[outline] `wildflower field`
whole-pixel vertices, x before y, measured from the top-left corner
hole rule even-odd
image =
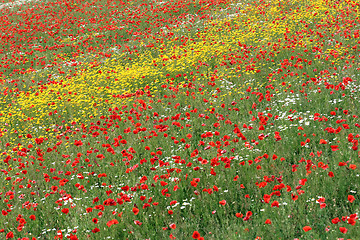
[[[0,225],[0,239],[301,239],[360,239],[360,171],[360,2],[351,0],[162,0],[3,0],[0,4]]]

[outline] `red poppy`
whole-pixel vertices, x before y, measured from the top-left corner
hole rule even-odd
[[[348,195],[348,200],[351,204],[354,200],[355,202],[355,197],[352,195]]]
[[[139,209],[134,207],[132,210],[135,216],[136,215],[139,213]]]
[[[344,227],[339,227],[340,232],[345,233],[343,234],[347,233],[348,229]]]
[[[264,198],[263,196],[264,200],[264,202],[266,203],[270,203],[269,202],[271,198],[271,196],[267,194],[264,194]]]
[[[313,229],[309,226],[305,226],[304,228],[303,226],[303,230],[306,232],[310,231],[311,230]]]
[[[245,221],[249,220],[252,215],[252,212],[250,211],[249,210],[246,214],[246,215],[243,220]]]
[[[68,214],[69,210],[68,208],[65,208],[61,210],[64,214]]]
[[[291,197],[293,201],[296,201],[298,199],[298,195],[296,195],[292,194]]]
[[[357,167],[358,166],[354,164],[350,164],[349,167],[350,169],[355,170]]]
[[[279,202],[277,201],[273,201],[273,204],[272,202],[271,207],[279,207]]]
[[[272,223],[270,219],[267,219],[265,222],[265,224],[271,224]]]
[[[120,223],[117,221],[119,220],[113,219],[107,222],[107,226],[109,227],[115,224],[116,224]]]
[[[338,145],[331,145],[331,150],[334,151],[338,151],[339,150]]]
[[[70,234],[70,235],[69,239],[72,240],[78,240],[78,237],[76,235]]]
[[[224,206],[226,204],[226,200],[221,200],[220,202],[219,200],[219,204]]]
[[[337,218],[332,219],[332,223],[335,224],[339,223],[340,221],[340,220],[337,216]]]
[[[77,146],[82,146],[83,144],[81,140],[75,140],[74,145]]]
[[[7,232],[6,239],[8,239],[15,237],[14,236],[13,232],[9,232],[8,234]]]
[[[194,231],[192,237],[195,239],[197,239],[201,236],[199,232],[198,231]]]
[[[352,218],[350,217],[347,222],[347,223],[351,225],[355,225],[356,221],[356,218]]]

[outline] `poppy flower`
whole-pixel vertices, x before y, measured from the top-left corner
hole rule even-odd
[[[199,232],[198,231],[194,231],[192,235],[193,240],[194,239],[197,239],[201,236]]]
[[[339,150],[338,145],[331,145],[331,150],[334,151],[338,151]]]
[[[277,201],[273,201],[273,204],[272,202],[271,207],[279,207],[279,202]]]
[[[347,233],[348,229],[344,227],[339,227],[340,232],[344,233],[343,234]]]
[[[336,224],[340,222],[340,220],[337,216],[337,218],[335,218],[331,220],[333,224]]]
[[[69,213],[69,209],[67,208],[65,208],[61,210],[64,214],[68,214]]]
[[[136,215],[139,213],[139,209],[134,207],[132,210],[135,216]]]
[[[221,200],[220,202],[219,200],[219,204],[224,206],[226,204],[226,200]]]
[[[306,232],[310,231],[311,230],[313,229],[309,226],[305,226],[304,228],[303,226],[303,230]]]
[[[250,211],[249,210],[246,214],[246,215],[243,219],[244,221],[248,221],[252,215],[253,213]]]
[[[77,235],[74,235],[70,233],[70,236],[68,238],[71,240],[78,240],[78,239]]]
[[[6,239],[14,238],[14,236],[13,232],[10,232],[6,234]]]
[[[351,225],[355,225],[356,223],[356,218],[350,218],[352,217],[348,218],[348,219],[347,223]]]
[[[265,203],[269,203],[270,201],[271,196],[268,194],[264,194],[264,201]]]
[[[355,197],[352,195],[348,195],[348,200],[351,204],[352,203],[355,201]]]
[[[107,222],[107,226],[109,227],[115,224],[118,224],[119,223],[118,220],[114,219],[112,220],[111,220]]]
[[[270,219],[267,219],[265,222],[265,224],[271,224],[272,223]]]
[[[74,145],[77,146],[82,146],[83,144],[81,140],[75,140]]]
[[[349,168],[353,170],[357,169],[357,165],[353,164],[351,164],[350,163]]]

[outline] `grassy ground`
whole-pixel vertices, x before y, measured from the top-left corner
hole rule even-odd
[[[1,83],[0,130],[1,173],[4,180],[0,184],[1,233],[4,239],[203,239],[359,239],[359,153],[358,144],[360,136],[359,107],[359,3],[352,1],[192,1],[66,1],[38,1],[0,10],[1,46],[0,79]]]

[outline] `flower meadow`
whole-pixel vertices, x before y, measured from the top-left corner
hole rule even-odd
[[[360,239],[359,215],[360,205],[360,83],[360,2],[348,0],[257,0],[253,1],[217,0],[43,0],[3,1],[0,5],[0,161],[0,239],[297,239]]]

